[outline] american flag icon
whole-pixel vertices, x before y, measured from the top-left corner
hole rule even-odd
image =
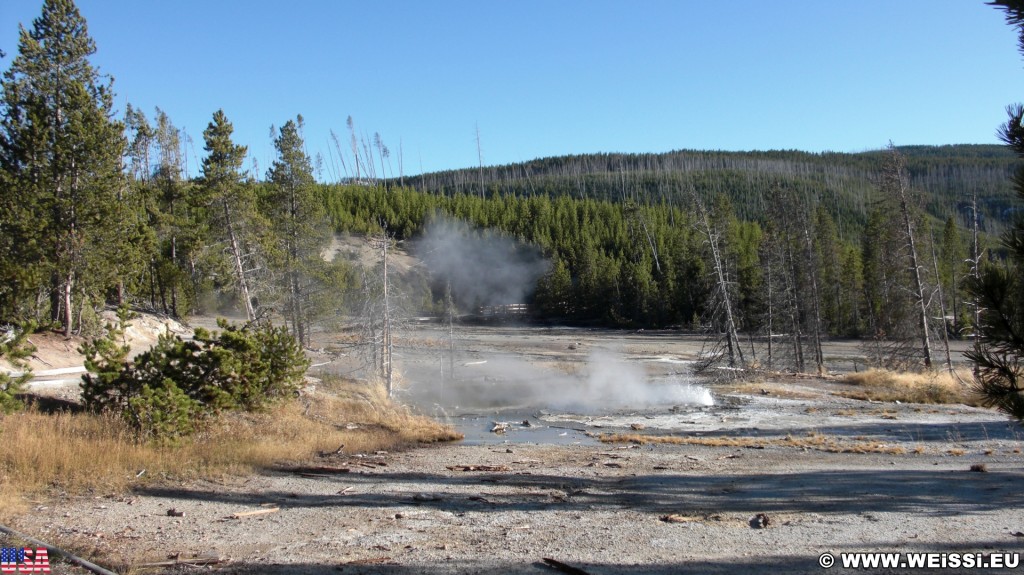
[[[6,548],[0,548],[0,573],[7,574],[51,573],[47,549],[43,548]]]

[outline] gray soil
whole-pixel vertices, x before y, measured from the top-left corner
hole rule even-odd
[[[776,379],[745,387],[729,382],[702,381],[715,396],[715,406],[681,405],[614,406],[587,411],[539,406],[474,406],[469,410],[434,404],[437,411],[467,431],[468,441],[395,453],[323,457],[301,468],[267,470],[255,476],[181,483],[153,481],[131,492],[44,502],[12,527],[43,540],[62,542],[97,557],[139,563],[217,557],[224,561],[200,568],[181,565],[139,571],[147,573],[558,573],[543,560],[553,559],[586,573],[747,573],[764,566],[777,573],[817,573],[821,553],[935,551],[991,554],[1024,551],[1020,427],[993,411],[973,407],[875,403],[838,397],[845,386],[834,379]],[[667,377],[700,353],[699,343],[663,334],[482,328],[461,333],[464,368],[499,363],[495,357],[517,356],[535,369],[570,373],[586,369],[587,348],[612,347],[654,379]],[[631,425],[646,433],[703,437],[722,446],[601,444],[593,436],[606,432],[632,432]],[[439,333],[424,328],[400,351],[410,374],[440,363],[431,347],[411,343],[436,339]],[[856,345],[830,345],[828,361],[851,369],[857,356]],[[822,437],[858,452],[830,453],[792,439]],[[509,422],[505,435],[489,433],[495,421]],[[408,384],[407,398],[420,400],[413,390],[422,376]],[[270,509],[277,511],[231,518],[235,514]],[[54,573],[79,573],[60,563]]]

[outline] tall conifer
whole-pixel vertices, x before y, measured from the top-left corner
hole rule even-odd
[[[69,335],[77,326],[75,318],[86,303],[96,304],[101,297],[110,277],[102,273],[126,246],[116,238],[103,237],[104,222],[115,209],[124,180],[120,165],[125,145],[122,125],[113,118],[112,80],[100,74],[89,60],[97,48],[87,32],[86,24],[72,0],[45,0],[41,16],[34,21],[31,30],[20,28],[18,53],[0,83],[0,165],[2,169],[0,214],[0,310],[4,316],[42,314],[44,309],[36,303],[49,300],[48,314]]]

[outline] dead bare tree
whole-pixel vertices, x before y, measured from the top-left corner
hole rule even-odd
[[[970,275],[975,285],[979,285],[980,279],[981,255],[979,243],[979,226],[977,204],[977,190],[975,189],[972,194],[972,241],[971,264]],[[979,347],[981,342],[980,319],[982,311],[978,299],[976,295],[972,295],[971,304],[973,308],[973,319],[972,332],[975,348]],[[975,362],[974,367],[974,374],[977,379],[978,373],[978,366]]]
[[[720,241],[720,233],[712,223],[702,201],[694,188],[690,187],[689,194],[697,209],[698,224],[707,244],[712,258],[713,272],[713,279],[715,283],[718,302],[723,318],[729,367],[736,367],[738,358],[740,367],[746,364],[738,336],[733,309],[732,298],[726,276]]]
[[[940,304],[942,323],[942,334],[944,347],[946,368],[952,375],[954,372],[950,352],[945,301],[942,290],[942,282],[937,280],[936,285],[937,294]],[[936,279],[939,279],[939,273],[938,258],[936,254],[934,237],[932,238],[931,249],[933,268]]]
[[[912,282],[911,288],[917,315],[922,358],[926,368],[932,367],[932,353],[929,335],[929,327],[927,311],[928,303],[917,250],[916,225],[908,177],[904,158],[890,141],[889,154],[883,167],[881,184],[883,193],[893,197],[897,202],[902,222],[901,230],[907,251],[908,269]]]
[[[820,308],[820,297],[818,285],[818,279],[819,267],[809,228],[809,219],[805,211],[800,211],[801,216],[799,219],[802,225],[802,233],[804,240],[805,254],[807,266],[807,276],[811,289],[811,304],[813,315],[813,323],[812,327],[813,337],[813,347],[817,372],[820,376],[825,373],[825,366],[821,338],[822,326]]]
[[[366,289],[368,311],[366,319],[368,344],[372,349],[372,364],[376,372],[383,381],[389,398],[393,393],[393,317],[388,260],[390,247],[393,240],[386,232],[369,239],[371,246],[381,252],[381,273],[379,278],[381,289],[379,297],[375,296],[370,289]]]

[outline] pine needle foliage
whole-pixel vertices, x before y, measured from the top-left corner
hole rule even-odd
[[[126,359],[129,348],[116,342],[126,327],[127,316],[119,315],[119,326],[108,326],[108,336],[83,345],[81,350],[90,373],[83,376],[82,397],[88,409],[98,412],[110,411],[121,414],[142,438],[166,441],[189,435],[198,430],[205,419],[225,411],[261,411],[276,401],[293,396],[301,384],[309,363],[296,340],[285,328],[264,324],[232,325],[223,320],[218,321],[219,332],[198,328],[190,341],[169,333],[161,336],[155,346],[130,361]]]
[[[30,323],[12,327],[0,332],[0,359],[4,359],[14,367],[22,370],[21,375],[12,375],[0,370],[0,413],[9,413],[21,408],[23,403],[16,396],[23,391],[26,383],[31,377],[31,373],[27,366],[25,359],[35,351],[34,346],[27,341],[28,335],[34,331],[35,324]]]
[[[989,264],[971,288],[979,310],[979,338],[974,347],[967,355],[975,364],[975,385],[985,404],[995,407],[1017,419],[1024,422],[1024,323],[1024,278],[1020,277],[1024,269],[1024,219],[1018,217],[1015,223],[1003,234],[1002,243],[1007,253],[1005,265]],[[999,130],[1000,139],[1020,158],[1024,160],[1024,106],[1017,104],[1007,108],[1008,119]],[[1007,0],[990,3],[1006,11],[1007,23],[1015,27],[1020,37],[1020,50],[1024,56],[1024,2],[1017,0]],[[1024,167],[1020,167],[1014,179],[1015,192],[1020,200],[1024,200]]]

